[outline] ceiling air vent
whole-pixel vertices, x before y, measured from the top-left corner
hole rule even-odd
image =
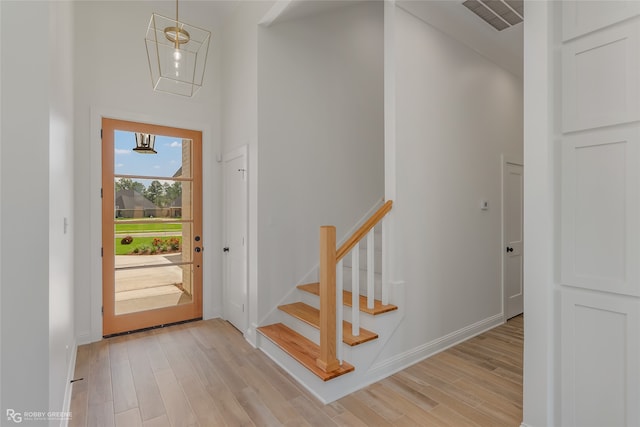
[[[515,25],[523,21],[523,0],[465,0],[462,4],[486,22],[497,30],[500,31]]]

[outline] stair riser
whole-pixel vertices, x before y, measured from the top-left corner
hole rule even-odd
[[[317,344],[320,342],[320,333],[318,329],[301,320],[282,312],[280,322]],[[348,361],[353,353],[357,354],[358,349],[362,349],[359,351],[368,351],[369,346],[366,345],[370,343],[376,341],[374,340],[357,345],[351,346],[345,343],[342,344],[343,354],[343,358]],[[364,328],[364,324],[360,326]]]
[[[360,312],[360,326],[369,330],[378,332],[379,321],[375,318],[385,315],[374,316],[367,313]],[[307,292],[298,291],[299,296],[298,300],[307,304],[319,310],[319,297],[318,297]],[[350,307],[343,306],[343,319],[348,322],[352,322],[352,308]],[[287,314],[283,313],[281,314],[285,315]]]

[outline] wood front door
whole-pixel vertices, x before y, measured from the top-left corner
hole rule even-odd
[[[201,163],[202,133],[197,131],[102,118],[102,202],[103,336],[198,318],[202,317],[202,182]]]

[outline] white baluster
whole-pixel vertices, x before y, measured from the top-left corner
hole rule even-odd
[[[359,269],[360,271],[359,262],[359,251],[360,245],[358,242],[353,249],[351,253],[352,259],[352,284],[351,288],[352,294],[352,336],[359,336]]]
[[[381,294],[382,304],[385,305],[389,304],[389,263],[388,256],[389,234],[389,226],[388,215],[382,219],[382,290]]]
[[[343,356],[343,347],[342,343],[343,339],[343,316],[344,318],[343,307],[343,260],[340,260],[337,265],[336,276],[336,351],[336,357],[342,366]]]
[[[375,275],[374,277],[375,270],[374,266],[375,260],[374,230],[375,229],[371,229],[367,236],[367,306],[370,310],[374,308],[375,284]]]

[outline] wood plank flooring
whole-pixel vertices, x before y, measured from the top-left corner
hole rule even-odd
[[[521,315],[503,325],[408,368],[390,377],[328,405],[322,405],[260,351],[252,348],[231,325],[219,319],[190,323],[108,339],[78,348],[75,378],[85,377],[73,385],[70,426],[121,426],[125,427],[142,426],[321,426],[519,426],[522,418],[522,365],[523,319]]]

